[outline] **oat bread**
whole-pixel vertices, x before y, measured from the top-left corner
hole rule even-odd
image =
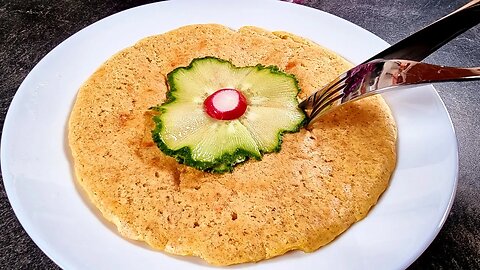
[[[295,134],[285,134],[281,152],[265,155],[262,161],[250,160],[236,167],[232,173],[220,174],[206,173],[180,164],[160,151],[152,140],[151,131],[154,125],[150,108],[163,102],[167,89],[165,78],[167,73],[179,66],[187,66],[194,58],[212,56],[227,60],[238,66],[262,64],[278,66],[281,70],[295,75],[302,90],[298,97],[303,98],[352,66],[338,55],[307,40],[285,32],[271,32],[255,27],[243,27],[236,31],[220,25],[204,25],[190,25],[159,35],[146,38],[116,54],[102,65],[84,84],[80,89],[69,120],[68,138],[78,183],[107,220],[113,222],[124,237],[144,241],[153,247],[173,254],[198,256],[215,265],[226,265],[263,260],[296,249],[311,252],[330,242],[355,222],[365,217],[387,186],[396,162],[396,127],[388,106],[380,96],[374,96],[343,107],[327,115],[309,130],[303,129]]]

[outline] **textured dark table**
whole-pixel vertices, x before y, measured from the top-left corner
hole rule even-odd
[[[107,16],[131,7],[151,2],[127,0],[123,1],[105,0],[101,1],[47,0],[26,0],[20,1],[0,0],[0,118],[2,125],[9,105],[19,85],[36,63],[58,44],[82,28]],[[411,269],[480,269],[480,136],[478,132],[480,125],[480,82],[470,82],[461,84],[451,83],[437,85],[437,89],[446,105],[454,123],[459,144],[459,158],[460,164],[457,193],[453,207],[443,228],[430,246],[420,258],[412,264]],[[399,0],[393,1],[365,0],[313,1],[297,1],[298,2],[342,17],[374,33],[390,43],[397,41],[464,4],[466,0]],[[2,181],[0,187],[0,269],[59,269],[56,265],[37,247],[24,231],[15,216],[6,196]],[[480,25],[447,45],[426,61],[435,63],[456,66],[480,66]]]

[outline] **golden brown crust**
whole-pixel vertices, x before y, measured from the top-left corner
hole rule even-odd
[[[302,98],[325,84],[350,67],[349,63],[335,54],[305,39],[283,32],[271,32],[255,27],[244,27],[235,31],[219,25],[191,25],[160,35],[146,38],[113,56],[92,75],[80,90],[69,121],[69,139],[77,179],[93,203],[107,219],[115,224],[121,234],[128,238],[145,241],[151,246],[174,254],[198,256],[213,264],[224,265],[260,260],[280,255],[292,249],[313,251],[331,241],[355,222],[364,217],[386,188],[395,165],[396,128],[388,107],[379,95],[353,103],[333,112],[314,125],[311,131],[303,129],[298,133],[285,135],[282,150],[278,153],[265,155],[262,161],[249,161],[236,167],[233,173],[223,175],[204,173],[178,163],[158,150],[151,138],[152,121],[149,108],[164,101],[167,88],[164,75],[176,67],[188,65],[194,57],[213,56],[225,59],[238,66],[262,64],[273,65],[296,76],[300,84]]]

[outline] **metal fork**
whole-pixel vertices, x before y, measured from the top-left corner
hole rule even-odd
[[[393,89],[399,86],[449,81],[480,80],[480,67],[470,68],[462,68],[441,66],[406,60],[376,60],[360,65],[343,74],[321,90],[305,100],[305,104],[312,104],[309,114],[310,123],[314,121],[334,107],[372,95],[377,94]],[[299,106],[305,106],[303,103]]]
[[[474,0],[425,28],[419,31],[372,57],[360,65],[342,74],[333,81],[301,102],[298,106],[305,111],[308,117],[308,124],[310,124],[332,109],[340,106],[346,103],[376,94],[395,89],[400,86],[450,81],[475,80],[480,79],[480,67],[466,68],[450,67],[428,64],[419,62],[448,42],[462,33],[480,23],[480,0]]]

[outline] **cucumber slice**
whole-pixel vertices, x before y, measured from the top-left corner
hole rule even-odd
[[[171,103],[163,107],[161,111],[168,112],[155,116],[156,128],[153,132],[154,139],[161,150],[167,154],[173,156],[181,162],[203,170],[213,169],[214,165],[222,164],[229,165],[224,168],[228,170],[235,164],[243,161],[248,157],[261,158],[260,152],[255,141],[250,135],[248,130],[239,120],[225,121],[218,121],[206,115],[204,111],[196,106],[181,104],[183,103]]]
[[[236,67],[227,61],[211,57],[193,59],[189,66],[175,69],[167,75],[170,89],[165,103],[156,108],[160,113],[154,117],[156,126],[152,133],[154,141],[163,152],[176,158],[180,162],[204,171],[221,172],[231,171],[235,165],[251,158],[260,160],[263,154],[280,150],[282,134],[286,132],[294,132],[299,130],[305,122],[305,115],[298,107],[297,95],[299,91],[298,84],[295,78],[280,71],[274,66],[265,67],[260,65],[249,67]],[[244,95],[247,101],[247,108],[245,113],[236,119],[226,120],[217,120],[205,112],[204,102],[208,97],[220,89],[235,89]]]
[[[303,112],[298,109],[290,110],[288,108],[268,107],[253,106],[246,112],[245,117],[240,119],[240,122],[247,128],[257,144],[260,150],[264,153],[280,151],[282,137],[282,133],[287,132],[297,132],[302,125],[300,124],[305,118]],[[276,132],[270,132],[272,131],[278,131]]]
[[[298,102],[291,102],[295,101],[299,90],[296,79],[292,76],[279,71],[276,67],[271,67],[265,68],[257,65],[255,72],[250,72],[240,81],[236,87],[238,89],[247,97],[251,106],[287,108],[295,108],[298,106]],[[292,89],[297,89],[296,91],[292,91]]]
[[[183,102],[193,101],[193,102],[201,104],[210,95],[216,91],[223,88],[230,88],[237,89],[236,84],[249,73],[254,70],[254,67],[241,69],[237,68],[227,61],[210,57],[193,60],[189,66],[185,68],[181,67],[176,69],[167,75],[170,88],[170,96]],[[175,91],[175,89],[181,89],[181,91]]]

